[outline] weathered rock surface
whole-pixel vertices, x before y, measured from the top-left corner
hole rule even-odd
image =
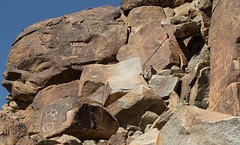
[[[236,0],[231,1],[225,0],[220,0],[217,4],[213,11],[212,21],[210,29],[209,40],[209,44],[211,48],[211,68],[210,85],[209,104],[211,110],[224,110],[224,108],[216,108],[215,105],[220,107],[223,105],[218,105],[218,102],[222,102],[222,100],[232,100],[237,99],[237,102],[233,104],[229,103],[229,107],[234,106],[239,106],[239,93],[235,93],[230,96],[229,95],[227,87],[232,83],[240,81],[239,76],[240,73],[239,68],[240,64],[239,61],[240,31],[239,27],[240,21],[239,17],[240,13],[240,1]],[[240,115],[240,113],[234,114],[235,110],[228,110],[227,113],[231,114]],[[221,113],[226,113],[225,111]]]
[[[142,84],[147,85],[145,81],[141,75],[139,74],[142,74],[142,66],[141,59],[139,58],[134,58],[129,60],[123,61],[119,63],[111,65],[101,65],[99,64],[89,65],[84,68],[80,81],[79,90],[79,96],[81,96],[83,101],[88,100],[95,101],[105,106],[107,106],[118,99],[125,94],[135,87]]]
[[[111,135],[115,133],[118,128],[118,124],[116,120],[103,108],[98,105],[87,103],[80,103],[77,98],[65,98],[54,102],[48,105],[42,110],[41,121],[41,129],[40,133],[42,136],[47,138],[62,134],[72,135],[81,139],[109,139]]]
[[[140,28],[137,32],[131,35],[130,36],[128,44],[121,47],[117,55],[117,59],[120,61],[126,60],[131,58],[138,57],[142,58],[142,63],[144,68],[147,67],[151,66],[157,71],[159,71],[165,68],[171,68],[171,66],[176,65],[180,65],[180,60],[179,58],[183,53],[178,43],[175,38],[176,37],[171,37],[172,34],[168,34],[169,29],[164,29],[159,21],[149,23]]]
[[[45,88],[38,93],[35,97],[33,101],[33,108],[36,110],[40,110],[44,108],[47,105],[62,98],[71,97],[76,97],[78,96],[79,84],[79,80],[76,80],[68,83],[64,83],[59,85],[52,85],[48,87]]]
[[[135,8],[133,10],[132,9],[128,15],[126,20],[128,25],[131,26],[131,30],[134,34],[135,33],[142,27],[148,23],[150,23],[156,21],[160,21],[166,18],[165,14],[163,10],[163,8],[156,6],[144,6]]]
[[[152,89],[159,95],[163,98],[169,97],[171,92],[174,91],[176,91],[179,83],[179,79],[176,77],[171,76],[167,76],[153,75],[152,78],[149,83],[150,88]]]
[[[122,0],[120,4],[121,8],[125,11],[127,12],[136,7],[143,6],[153,6],[170,7],[176,7],[181,5],[185,3],[186,2],[190,2],[193,0]]]
[[[27,129],[25,125],[19,121],[17,119],[14,115],[15,114],[9,113],[5,113],[7,112],[0,111],[0,120],[1,124],[0,125],[0,144],[5,145],[14,145],[12,144],[20,145],[22,144],[31,145],[33,144],[32,139],[31,141],[28,135],[27,130]]]
[[[144,134],[133,140],[129,145],[156,145],[158,144],[158,140],[159,130],[155,128],[155,129],[150,130]]]
[[[143,130],[145,129],[148,124],[153,124],[154,121],[158,118],[158,114],[155,113],[150,111],[147,111],[141,118],[141,119],[138,126]]]
[[[31,102],[37,92],[43,87],[53,84],[58,84],[78,79],[81,73],[81,68],[74,68],[74,66],[97,63],[108,63],[114,61],[118,50],[127,40],[127,26],[124,25],[115,21],[121,14],[120,10],[111,6],[105,6],[93,9],[89,9],[69,15],[40,22],[30,26],[23,31],[16,39],[11,50],[8,58],[8,62],[6,66],[6,71],[4,74],[5,80],[3,84],[11,93],[14,98]]]
[[[120,125],[120,126],[125,127],[130,124],[131,125],[138,125],[139,122],[143,114],[147,111],[151,111],[156,113],[160,115],[165,109],[167,109],[160,95],[156,94],[152,89],[145,87],[142,85],[139,86],[133,89],[125,95],[107,107],[106,110],[110,112],[118,121]]]
[[[239,130],[240,128],[240,118],[218,113],[200,109],[196,107],[182,107],[181,109],[177,110],[165,126],[161,129],[158,140],[159,145],[181,145],[204,144],[217,144],[226,145],[239,144],[240,142],[239,138],[240,138]]]

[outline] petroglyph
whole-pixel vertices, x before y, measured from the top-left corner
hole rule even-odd
[[[50,109],[46,111],[45,114],[45,118],[49,118],[51,120],[57,120],[58,113],[57,110],[53,109]]]
[[[53,124],[55,123],[45,123],[47,124],[43,125],[42,130],[45,132],[49,132],[53,130],[55,125]]]

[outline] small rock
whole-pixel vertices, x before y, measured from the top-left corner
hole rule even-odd
[[[127,127],[127,125],[138,125],[140,120],[142,116],[147,110],[160,114],[166,109],[166,107],[162,100],[161,96],[157,95],[153,90],[142,85],[140,85],[129,92],[118,100],[113,103],[106,108],[118,121],[119,125],[123,127]]]
[[[76,137],[64,134],[62,136],[57,139],[52,138],[49,140],[55,140],[64,145],[66,144],[69,145],[82,145],[82,142],[77,138]],[[96,145],[94,144],[86,144],[89,145]]]
[[[125,145],[125,140],[127,137],[128,132],[123,128],[121,127],[119,127],[118,131],[116,133],[110,137],[109,141],[110,145]]]
[[[166,112],[164,112],[155,120],[150,129],[154,128],[158,128],[156,129],[161,130],[165,124],[169,121],[173,114],[175,110],[170,110]]]
[[[134,139],[129,145],[147,145],[151,144],[152,145],[157,145],[159,133],[159,130],[155,128],[151,130],[150,130],[147,132]]]
[[[177,66],[176,67],[175,65],[171,67],[171,74],[178,73],[183,73],[183,70]]]
[[[158,117],[158,115],[157,114],[153,112],[147,111],[142,117],[138,126],[143,130],[144,130],[147,124],[152,124]]]
[[[97,145],[97,144],[95,140],[84,140],[83,145]]]
[[[159,95],[163,98],[169,97],[170,93],[173,91],[177,91],[179,80],[177,77],[169,76],[163,76],[157,75],[153,75],[152,78],[149,83],[150,88],[151,88]]]

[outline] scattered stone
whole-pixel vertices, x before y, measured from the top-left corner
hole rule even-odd
[[[96,141],[94,140],[85,140],[83,143],[83,145],[97,145]]]
[[[191,88],[190,93],[190,97],[189,101],[190,105],[195,105],[199,107],[200,108],[207,109],[208,107],[208,101],[207,101],[209,97],[209,83],[210,71],[210,67],[206,67],[202,69],[201,68],[199,76],[196,81],[193,87]]]
[[[165,104],[163,102],[162,98],[151,89],[143,86],[144,85],[141,85],[133,89],[125,95],[110,105],[106,108],[118,121],[121,127],[125,127],[128,125],[138,125],[141,118],[143,114],[147,111],[151,111],[157,113],[159,116],[166,108]]]
[[[86,100],[96,101],[104,106],[108,106],[109,105],[121,97],[135,87],[142,84],[147,86],[147,84],[143,78],[140,74],[142,73],[142,68],[141,59],[139,58],[134,58],[132,59],[120,62],[116,64],[110,65],[98,65],[100,64],[89,65],[84,68],[80,81],[79,90],[79,94],[82,98],[81,99],[85,101]]]
[[[109,140],[109,144],[112,145],[125,145],[126,143],[126,141],[125,141],[127,137],[128,132],[123,128],[121,127],[120,126],[118,130],[114,135],[113,134]]]
[[[94,104],[86,103],[79,102],[78,98],[63,98],[48,105],[42,110],[41,119],[41,129],[40,133],[43,137],[48,138],[57,135],[65,134],[74,136],[80,139],[109,139],[111,135],[115,133],[118,128],[118,124],[116,120],[102,107]]]
[[[178,95],[175,91],[172,91],[169,97],[169,103],[168,107],[169,109],[176,108],[178,105],[179,100],[180,102],[180,97]]]
[[[240,136],[239,132],[240,128],[240,118],[214,112],[211,112],[207,110],[200,109],[196,107],[183,107],[176,111],[171,118],[167,123],[160,131],[158,142],[159,145],[172,144],[225,144],[223,145],[230,144],[239,144],[240,142],[239,140]]]
[[[154,122],[150,128],[150,129],[157,128],[159,130],[161,130],[165,124],[169,121],[173,114],[175,110],[171,110],[167,111],[166,113],[166,111],[161,114]]]
[[[66,144],[67,145],[82,145],[82,142],[77,138],[69,135],[63,134],[62,136],[55,140],[64,145]],[[53,138],[49,140],[54,140],[54,138]],[[87,145],[92,145],[92,144],[85,144]],[[94,143],[93,145],[96,145]],[[83,142],[85,143],[85,141]]]
[[[97,145],[109,145],[109,144],[108,140],[100,140]]]
[[[150,130],[147,132],[141,135],[132,141],[129,145],[149,145],[149,144],[153,145],[157,145],[159,133],[159,130],[155,128],[151,130]]]
[[[158,118],[158,115],[157,114],[153,112],[147,111],[142,117],[140,121],[138,126],[143,130],[145,130],[146,126],[146,125],[151,124]]]
[[[176,73],[183,73],[183,70],[177,66],[175,66],[175,65],[171,67],[171,73],[172,75]]]
[[[177,91],[179,80],[177,77],[169,76],[163,76],[157,75],[153,75],[152,78],[149,83],[150,88],[152,89],[159,95],[163,98],[169,97],[170,93],[173,91]]]

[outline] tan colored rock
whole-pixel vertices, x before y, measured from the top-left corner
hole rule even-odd
[[[169,68],[174,65],[179,65],[180,63],[179,56],[180,56],[182,52],[175,38],[176,37],[171,37],[171,32],[168,33],[166,28],[164,29],[161,24],[160,22],[153,22],[146,25],[145,25],[136,33],[133,34],[135,35],[130,35],[129,41],[127,45],[122,46],[118,52],[117,57],[118,60],[121,61],[136,57],[138,57],[142,58],[142,63],[144,68],[147,67],[152,66],[157,72],[165,68]]]
[[[79,84],[79,80],[75,80],[68,83],[65,83],[57,85],[52,85],[48,87],[45,88],[38,93],[35,97],[33,101],[33,106],[34,110],[40,110],[44,108],[47,105],[53,102],[58,100],[59,99],[67,97],[76,97],[78,96]]]
[[[142,116],[147,110],[150,111],[157,113],[159,115],[166,109],[167,109],[161,97],[153,91],[153,90],[142,85],[140,85],[133,89],[125,95],[110,105],[106,108],[118,121],[120,125],[120,126],[125,127],[128,125],[138,125],[140,120]]]
[[[154,145],[158,145],[158,142],[159,130],[155,128],[151,130],[150,130],[147,132],[138,137],[132,141],[129,145],[150,145],[148,144]]]
[[[239,4],[240,6],[240,1],[236,0],[229,1],[227,0],[223,0],[218,2],[213,12],[211,26],[209,32],[209,44],[211,48],[211,55],[210,53],[211,60],[210,64],[211,64],[210,86],[209,99],[209,105],[211,110],[217,110],[221,112],[221,110],[226,110],[223,108],[217,108],[214,106],[218,106],[218,102],[223,102],[223,100],[232,100],[239,99],[239,94],[235,93],[229,96],[229,89],[231,90],[230,84],[240,81],[239,75],[240,73],[239,53],[240,39],[240,31],[239,27],[240,21],[239,17],[240,13]],[[233,110],[230,109],[226,112],[221,113],[225,113],[239,115],[239,113],[236,113],[236,110],[232,108]],[[239,100],[230,105],[231,106],[239,106]],[[223,107],[221,104],[219,107]]]
[[[96,141],[94,140],[85,140],[83,143],[83,145],[97,145]]]
[[[111,135],[115,133],[118,128],[118,124],[116,120],[102,107],[98,105],[85,103],[81,103],[78,98],[65,98],[54,102],[48,105],[42,110],[41,121],[41,129],[40,133],[43,137],[48,138],[57,135],[65,134],[74,136],[80,139],[96,139],[94,140],[103,139],[109,139]]]
[[[150,127],[150,129],[157,128],[159,130],[161,130],[168,121],[169,121],[173,114],[175,110],[176,109],[170,109],[170,110],[163,112],[153,123]]]
[[[219,98],[212,108],[213,111],[222,112],[220,113],[229,114],[235,116],[240,116],[240,93],[239,95],[240,89],[240,82],[235,82],[237,83],[232,83],[226,88],[224,92]]]
[[[169,97],[171,92],[173,91],[177,91],[178,86],[179,82],[179,79],[176,77],[171,76],[167,76],[153,75],[152,78],[149,83],[150,88],[154,90],[155,92],[163,98]]]
[[[41,116],[41,111],[39,110],[37,111],[31,111],[25,112],[23,113],[27,113],[25,118],[24,118],[23,122],[27,128],[28,132],[28,134],[35,134],[40,132]]]
[[[138,126],[143,130],[145,130],[146,126],[149,124],[153,124],[154,121],[158,118],[158,114],[155,113],[150,111],[146,111],[146,113],[142,116]]]
[[[55,140],[61,144],[66,145],[64,144],[69,145],[82,145],[82,143],[78,138],[68,135],[64,134],[60,137],[56,138],[52,138],[49,140]]]
[[[131,10],[127,17],[127,23],[130,27],[131,25],[131,30],[134,34],[135,33],[142,27],[148,23],[155,21],[160,21],[166,18],[164,13],[163,8],[156,6],[141,6],[143,7],[138,7]]]
[[[22,144],[31,145],[32,142],[31,141],[29,138],[27,131],[27,129],[25,125],[19,121],[18,121],[16,117],[10,113],[6,113],[6,112],[0,110],[0,123],[1,121],[0,128],[0,144],[3,145],[14,145],[12,144],[20,145]]]
[[[173,109],[171,108],[176,108],[178,105],[179,100],[180,102],[180,97],[178,95],[175,91],[172,91],[169,97],[169,103],[168,108]]]
[[[111,137],[109,140],[109,144],[112,145],[125,145],[126,143],[127,133],[128,133],[124,128],[120,127],[119,127],[118,131],[113,135]]]
[[[177,110],[165,126],[161,129],[158,140],[158,145],[179,145],[208,144],[217,144],[222,145],[239,144],[240,142],[239,138],[240,138],[239,130],[240,128],[240,118],[234,117],[227,115],[200,109],[196,107],[182,107],[181,109]]]
[[[79,94],[82,98],[80,99],[85,100],[89,100],[97,102],[105,106],[109,105],[131,90],[133,88],[139,85],[144,84],[142,85],[147,85],[145,81],[141,75],[139,74],[142,74],[142,66],[141,59],[139,58],[134,58],[132,59],[120,62],[116,64],[110,65],[101,65],[97,64],[93,65],[89,65],[84,68],[80,81],[79,90]]]

